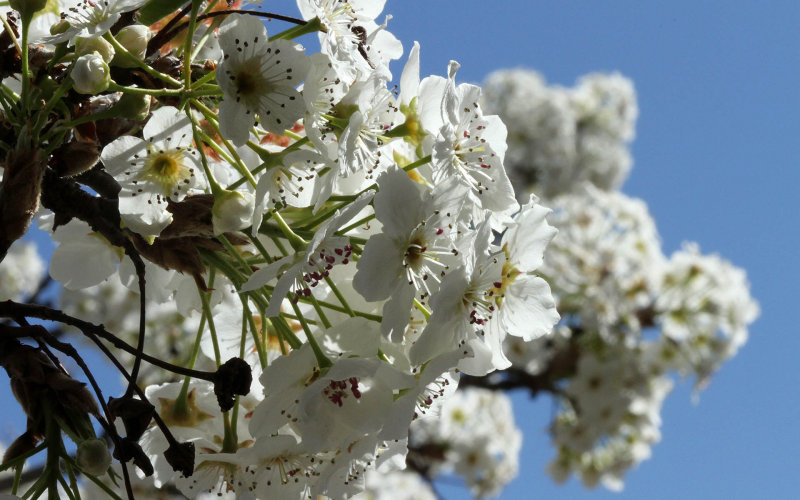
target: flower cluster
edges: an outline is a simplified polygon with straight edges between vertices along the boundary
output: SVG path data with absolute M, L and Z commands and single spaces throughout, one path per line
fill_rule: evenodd
M 411 459 L 419 461 L 417 467 L 429 466 L 437 473 L 455 473 L 464 477 L 475 498 L 497 496 L 505 485 L 517 475 L 522 436 L 514 421 L 510 399 L 504 394 L 476 388 L 468 388 L 457 392 L 443 403 L 439 417 L 418 419 L 412 426 L 412 438 L 409 445 L 413 451 Z M 430 447 L 435 447 L 441 454 L 441 459 L 425 464 L 426 457 L 430 455 Z
M 633 83 L 619 74 L 591 74 L 581 78 L 574 88 L 548 86 L 542 76 L 533 71 L 518 69 L 498 71 L 490 75 L 485 82 L 484 106 L 498 114 L 509 129 L 509 148 L 506 164 L 512 178 L 521 190 L 532 189 L 541 196 L 551 197 L 575 191 L 577 184 L 588 182 L 604 190 L 617 190 L 626 179 L 633 163 L 627 145 L 633 138 L 638 110 Z
M 44 270 L 45 265 L 37 251 L 36 245 L 32 243 L 19 241 L 11 246 L 4 260 L 0 261 L 0 300 L 20 300 L 25 299 L 35 292 Z
M 38 304 L 1 303 L 0 343 L 31 336 L 40 348 L 13 345 L 42 364 L 85 403 L 70 408 L 81 432 L 54 412 L 29 410 L 29 427 L 3 461 L 16 466 L 38 450 L 49 454 L 42 473 L 23 495 L 68 487 L 70 496 L 146 494 L 169 486 L 189 497 L 305 498 L 396 497 L 400 487 L 413 499 L 436 496 L 426 482 L 441 474 L 460 474 L 476 497 L 495 496 L 517 474 L 521 435 L 513 420 L 510 401 L 493 383 L 507 380 L 556 397 L 561 408 L 551 427 L 558 454 L 550 469 L 558 480 L 575 471 L 588 484 L 620 485 L 624 472 L 646 456 L 658 438 L 659 412 L 673 370 L 703 381 L 742 344 L 757 312 L 743 273 L 719 258 L 702 256 L 691 246 L 667 260 L 645 205 L 614 191 L 627 175 L 636 106 L 632 85 L 620 76 L 589 75 L 574 90 L 548 89 L 537 75 L 514 73 L 491 76 L 485 88 L 457 81 L 459 63 L 450 61 L 445 74 L 420 77 L 420 45 L 411 46 L 398 79 L 388 66 L 405 52 L 380 16 L 385 1 L 297 0 L 300 18 L 245 9 L 237 2 L 195 2 L 176 12 L 163 2 L 59 0 L 60 19 L 43 12 L 45 2 L 11 2 L 0 40 L 1 77 L 0 298 L 18 301 L 34 292 L 43 266 L 29 247 L 12 245 L 34 220 L 58 244 L 50 261 L 50 276 L 62 286 L 60 311 Z M 58 321 L 109 357 L 127 388 L 120 397 L 103 398 L 78 349 L 25 318 Z M 91 383 L 101 407 L 87 404 L 88 390 L 60 368 L 51 348 L 75 359 Z M 113 456 L 88 428 L 90 415 L 101 425 L 114 449 Z M 77 460 L 63 453 L 61 429 L 80 445 Z M 310 55 L 299 41 L 316 34 L 321 51 Z M 24 373 L 14 382 L 42 390 L 35 375 Z M 642 334 L 655 325 L 664 330 L 656 340 Z M 20 399 L 26 410 L 53 405 Z M 0 356 L 7 372 L 20 363 Z M 75 471 L 92 481 L 78 485 Z
M 660 440 L 660 408 L 672 386 L 673 374 L 694 378 L 697 389 L 706 385 L 713 373 L 745 343 L 749 326 L 759 314 L 758 303 L 752 299 L 744 271 L 715 255 L 701 255 L 696 244 L 688 244 L 669 258 L 663 253 L 658 232 L 645 203 L 617 191 L 631 165 L 626 143 L 633 138 L 637 106 L 632 84 L 618 74 L 582 77 L 575 88 L 547 87 L 539 74 L 522 70 L 494 72 L 486 81 L 485 106 L 502 117 L 509 129 L 509 147 L 505 158 L 521 190 L 533 188 L 545 196 L 541 202 L 554 210 L 548 219 L 559 231 L 548 247 L 539 271 L 551 287 L 562 319 L 552 335 L 530 342 L 507 338 L 504 351 L 513 364 L 505 379 L 536 390 L 552 392 L 562 407 L 550 426 L 557 455 L 548 469 L 556 480 L 565 481 L 573 472 L 588 486 L 602 484 L 611 489 L 622 489 L 625 473 L 650 456 L 651 446 Z

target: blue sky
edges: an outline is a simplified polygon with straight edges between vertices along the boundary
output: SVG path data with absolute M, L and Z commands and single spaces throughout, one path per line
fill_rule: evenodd
M 622 191 L 645 200 L 657 223 L 667 255 L 687 240 L 697 241 L 704 252 L 716 252 L 747 270 L 753 295 L 759 300 L 763 312 L 752 328 L 749 343 L 720 371 L 695 406 L 691 401 L 689 384 L 679 384 L 664 404 L 662 442 L 655 446 L 652 458 L 630 473 L 623 494 L 584 490 L 576 481 L 556 487 L 543 471 L 553 452 L 545 432 L 552 408 L 547 398 L 532 402 L 522 393 L 515 397 L 516 418 L 525 435 L 520 475 L 501 498 L 729 499 L 796 498 L 800 485 L 797 469 L 800 438 L 800 378 L 796 358 L 800 350 L 796 314 L 800 285 L 800 233 L 796 213 L 800 193 L 799 86 L 800 71 L 800 2 L 709 2 L 474 1 L 389 0 L 384 11 L 394 16 L 388 27 L 408 48 L 415 39 L 421 43 L 422 74 L 445 74 L 449 59 L 460 61 L 459 79 L 479 83 L 494 69 L 524 67 L 540 71 L 548 81 L 570 86 L 583 73 L 618 70 L 636 82 L 640 112 L 633 149 L 634 169 Z M 464 498 L 463 492 L 449 487 L 442 490 L 447 498 Z
M 516 417 L 526 436 L 519 476 L 501 498 L 704 499 L 796 498 L 800 485 L 797 454 L 800 447 L 800 376 L 796 359 L 800 346 L 795 315 L 800 288 L 800 246 L 796 202 L 800 197 L 799 84 L 800 76 L 800 1 L 726 2 L 693 1 L 653 2 L 568 1 L 388 0 L 385 12 L 394 15 L 388 26 L 408 50 L 415 39 L 421 43 L 421 75 L 445 74 L 449 59 L 460 61 L 459 80 L 479 83 L 492 70 L 521 66 L 537 70 L 551 82 L 570 85 L 581 75 L 595 71 L 619 71 L 634 80 L 641 109 L 633 148 L 634 170 L 623 191 L 646 201 L 658 225 L 666 254 L 673 252 L 685 240 L 697 241 L 704 252 L 717 252 L 747 270 L 754 296 L 761 302 L 762 315 L 752 327 L 750 341 L 717 375 L 696 406 L 691 402 L 689 384 L 680 384 L 664 403 L 662 442 L 655 446 L 652 458 L 630 474 L 623 494 L 585 490 L 575 482 L 556 487 L 543 470 L 553 453 L 545 429 L 551 415 L 551 402 L 545 398 L 532 402 L 523 394 L 515 395 Z M 7 441 L 24 428 L 24 423 L 2 424 L 0 436 Z M 463 488 L 442 487 L 445 498 L 466 498 Z M 9 398 L 3 373 L 1 399 Z M 394 63 L 397 78 L 403 65 Z M 290 6 L 280 13 L 295 13 Z

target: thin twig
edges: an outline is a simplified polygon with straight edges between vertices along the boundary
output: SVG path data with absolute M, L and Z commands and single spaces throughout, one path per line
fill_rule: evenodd
M 138 355 L 138 350 L 107 330 L 101 325 L 96 325 L 86 321 L 75 318 L 60 311 L 42 305 L 32 304 L 22 304 L 11 301 L 0 302 L 0 317 L 12 317 L 20 315 L 58 322 L 76 327 L 85 335 L 91 339 L 96 336 L 108 341 L 116 347 L 134 355 Z M 182 375 L 213 382 L 214 373 L 196 370 L 175 365 L 141 352 L 141 358 L 154 366 Z
M 289 22 L 302 26 L 308 24 L 308 21 L 283 15 L 249 10 L 223 10 L 204 14 L 197 17 L 197 22 L 216 17 L 234 14 L 245 14 L 272 19 Z M 189 26 L 189 21 L 173 28 L 168 24 L 149 42 L 146 54 L 148 57 L 174 37 Z

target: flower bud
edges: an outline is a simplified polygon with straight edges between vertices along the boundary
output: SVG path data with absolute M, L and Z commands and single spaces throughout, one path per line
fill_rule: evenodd
M 116 39 L 130 54 L 139 59 L 144 59 L 148 42 L 153 36 L 152 32 L 147 26 L 135 24 L 124 27 L 116 34 Z M 118 55 L 112 63 L 116 66 L 128 68 L 137 66 L 134 62 Z
M 90 438 L 80 443 L 76 453 L 77 462 L 80 468 L 89 475 L 99 476 L 105 474 L 111 463 L 111 455 L 106 444 L 102 439 L 96 438 Z
M 212 222 L 215 236 L 227 232 L 236 231 L 250 226 L 255 204 L 255 200 L 252 194 L 245 192 L 224 190 L 221 195 L 217 196 L 212 209 Z
M 9 4 L 11 8 L 17 11 L 25 18 L 32 18 L 35 13 L 45 8 L 48 0 L 10 0 Z
M 84 94 L 95 94 L 106 90 L 109 86 L 111 80 L 109 67 L 98 52 L 95 52 L 81 56 L 74 62 L 71 76 L 74 82 L 74 90 L 79 93 Z
M 136 95 L 127 93 L 122 95 L 122 96 L 114 109 L 119 112 L 119 116 L 127 119 L 139 121 L 144 121 L 149 114 L 151 100 L 149 96 Z
M 115 51 L 112 45 L 101 37 L 85 38 L 79 37 L 75 44 L 75 52 L 76 56 L 81 56 L 97 52 L 107 64 L 114 58 Z
M 67 20 L 63 19 L 58 22 L 50 26 L 49 31 L 51 35 L 56 35 L 64 33 L 72 26 Z

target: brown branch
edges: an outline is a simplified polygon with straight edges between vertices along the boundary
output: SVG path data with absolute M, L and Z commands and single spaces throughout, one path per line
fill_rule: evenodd
M 86 321 L 78 319 L 60 311 L 42 305 L 17 303 L 12 301 L 2 301 L 0 305 L 0 317 L 7 317 L 24 316 L 53 321 L 74 326 L 89 338 L 98 337 L 108 341 L 116 347 L 134 355 L 138 355 L 138 350 L 107 330 L 101 325 L 96 325 Z M 213 382 L 215 373 L 191 369 L 172 364 L 144 353 L 140 353 L 142 359 L 157 367 L 182 375 Z
M 189 21 L 185 22 L 178 26 L 173 28 L 175 20 L 181 18 L 187 12 L 188 7 L 166 25 L 155 37 L 150 40 L 147 47 L 146 56 L 148 57 L 154 53 L 162 46 L 188 27 Z M 226 16 L 232 14 L 247 14 L 259 17 L 289 22 L 299 25 L 306 25 L 308 21 L 283 15 L 249 10 L 224 10 L 209 13 L 198 16 L 196 21 L 199 22 L 220 16 Z

